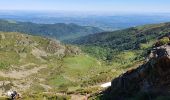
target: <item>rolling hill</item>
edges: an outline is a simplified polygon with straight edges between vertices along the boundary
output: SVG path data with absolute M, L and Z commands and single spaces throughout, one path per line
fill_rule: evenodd
M 102 32 L 103 30 L 100 29 L 96 27 L 85 26 L 81 26 L 74 24 L 66 24 L 62 23 L 52 24 L 39 24 L 28 22 L 18 22 L 10 20 L 0 20 L 0 31 L 9 32 L 18 32 L 25 33 L 33 35 L 46 36 L 46 37 L 55 38 L 61 40 L 66 40 L 73 39 L 78 37 L 85 36 L 91 34 Z
M 147 49 L 153 45 L 156 41 L 159 38 L 165 35 L 170 34 L 170 23 L 161 23 L 161 24 L 143 25 L 145 26 L 132 27 L 127 29 L 110 32 L 104 32 L 96 34 L 89 35 L 84 37 L 82 37 L 68 41 L 67 42 L 81 46 L 85 52 L 87 52 L 95 56 L 99 57 L 103 56 L 105 60 L 106 59 L 109 58 L 107 59 L 113 58 L 113 56 L 115 53 L 116 52 L 132 50 L 143 50 Z M 96 48 L 101 51 L 106 53 L 102 53 L 98 51 L 96 51 Z
M 161 23 L 163 24 L 146 25 L 144 26 L 134 27 L 122 30 L 110 32 L 105 32 L 97 34 L 90 35 L 83 37 L 78 38 L 77 40 L 73 40 L 73 42 L 72 43 L 80 45 L 93 45 L 103 47 L 107 47 L 113 49 L 117 49 L 121 50 L 125 49 L 126 50 L 138 48 L 140 43 L 146 43 L 153 39 L 158 38 L 170 32 L 169 30 L 170 28 L 170 23 Z
M 22 94 L 22 98 L 25 100 L 35 99 L 38 100 L 42 100 L 45 96 L 49 96 L 46 98 L 56 98 L 62 96 L 55 93 L 62 93 L 71 92 L 71 94 L 77 91 L 83 91 L 87 87 L 91 84 L 84 84 L 91 80 L 91 83 L 96 84 L 96 81 L 92 81 L 95 76 L 99 73 L 108 72 L 106 71 L 110 69 L 103 69 L 103 67 L 99 60 L 96 59 L 85 54 L 77 47 L 60 43 L 59 41 L 41 37 L 18 33 L 19 32 L 0 32 L 0 94 L 2 95 L 9 90 L 15 90 Z M 95 78 L 95 80 L 99 80 L 98 82 L 101 82 L 107 77 L 107 74 L 100 74 L 103 76 L 103 80 L 101 81 L 100 80 Z M 72 95 L 66 95 L 62 94 L 67 97 L 69 97 Z M 109 79 L 113 78 L 109 76 Z

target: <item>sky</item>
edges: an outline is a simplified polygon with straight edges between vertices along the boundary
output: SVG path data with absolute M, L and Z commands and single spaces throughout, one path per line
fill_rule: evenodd
M 25 10 L 46 11 L 78 11 L 91 12 L 95 11 L 96 12 L 170 12 L 170 0 L 0 0 L 0 10 Z

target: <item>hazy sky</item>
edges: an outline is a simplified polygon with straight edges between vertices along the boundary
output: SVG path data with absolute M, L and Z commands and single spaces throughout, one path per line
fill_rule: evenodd
M 73 11 L 89 11 L 106 12 L 170 12 L 170 0 L 0 0 L 0 10 L 54 10 Z

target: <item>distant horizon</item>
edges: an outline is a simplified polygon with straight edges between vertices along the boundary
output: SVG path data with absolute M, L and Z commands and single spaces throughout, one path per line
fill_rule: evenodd
M 118 12 L 127 13 L 170 13 L 170 1 L 168 0 L 163 0 L 159 1 L 153 0 L 126 0 L 128 1 L 120 0 L 104 0 L 106 1 L 100 0 L 64 0 L 60 1 L 48 0 L 49 1 L 43 0 L 4 0 L 0 0 L 0 10 L 17 11 L 55 11 L 74 12 L 79 12 L 98 13 L 120 13 Z
M 152 15 L 170 15 L 170 12 L 122 12 L 124 11 L 120 12 L 118 12 L 114 11 L 116 12 L 110 11 L 106 12 L 90 11 L 74 11 L 58 10 L 1 10 L 0 8 L 0 14 L 10 14 L 8 13 L 13 14 L 22 13 L 29 14 L 33 13 L 37 14 L 35 13 L 39 14 L 37 13 L 46 14 L 64 14 L 68 15 L 66 14 L 71 15 L 102 15 L 100 16 L 104 15 L 108 16 L 121 15 L 149 15 L 147 16 Z

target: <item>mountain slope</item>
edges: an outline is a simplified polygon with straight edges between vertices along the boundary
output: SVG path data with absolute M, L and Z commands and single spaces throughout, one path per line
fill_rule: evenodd
M 127 50 L 132 49 L 138 48 L 140 43 L 146 43 L 153 39 L 158 38 L 170 32 L 170 23 L 161 23 L 163 24 L 148 25 L 136 27 L 134 27 L 122 30 L 111 32 L 105 32 L 97 34 L 90 35 L 83 37 L 81 37 L 78 39 L 73 40 L 72 43 L 76 44 L 85 45 L 93 45 L 103 47 L 107 47 L 109 48 L 122 50 L 123 49 Z
M 90 54 L 99 58 L 111 60 L 116 57 L 113 56 L 120 53 L 118 52 L 132 50 L 138 50 L 136 51 L 142 50 L 142 51 L 147 49 L 151 47 L 155 42 L 157 39 L 165 35 L 170 33 L 170 23 L 163 23 L 161 24 L 146 25 L 142 26 L 134 27 L 122 30 L 110 32 L 106 32 L 95 34 L 90 35 L 76 39 L 70 40 L 72 41 L 66 41 L 73 44 L 81 45 L 79 46 L 82 47 L 83 51 L 84 51 Z M 99 52 L 99 51 L 103 51 L 101 52 L 103 53 Z M 98 51 L 96 50 L 100 50 Z M 144 53 L 146 53 L 145 51 Z
M 56 38 L 60 40 L 66 40 L 73 39 L 78 37 L 85 36 L 91 34 L 102 32 L 103 30 L 100 29 L 95 27 L 85 26 L 81 26 L 74 24 L 66 24 L 62 23 L 54 24 L 37 24 L 29 22 L 18 22 L 12 21 L 0 20 L 0 31 L 9 32 L 18 32 L 30 34 L 35 35 L 45 36 L 53 38 Z
M 43 38 L 38 36 L 33 36 L 19 33 L 15 32 L 0 32 L 0 95 L 2 95 L 9 90 L 15 90 L 22 94 L 24 100 L 28 100 L 33 99 L 42 100 L 46 96 L 51 96 L 47 98 L 57 97 L 56 93 L 62 93 L 79 90 L 90 85 L 89 84 L 83 84 L 90 80 L 94 77 L 99 73 L 106 71 L 98 60 L 83 53 L 82 53 L 80 49 L 74 46 L 67 45 L 63 44 L 56 40 L 52 40 L 47 38 Z M 46 93 L 51 95 L 43 94 Z
M 104 93 L 100 98 L 100 100 L 115 100 L 113 99 L 120 100 L 169 100 L 170 96 L 169 98 L 170 91 L 169 93 L 170 87 L 170 83 L 169 79 L 170 71 L 170 48 L 169 41 L 167 41 L 167 43 L 163 45 L 157 47 L 157 46 L 152 48 L 151 52 L 148 56 L 148 61 L 146 62 L 142 65 L 135 69 L 128 70 L 127 72 L 114 79 L 113 79 L 111 87 L 107 89 Z

